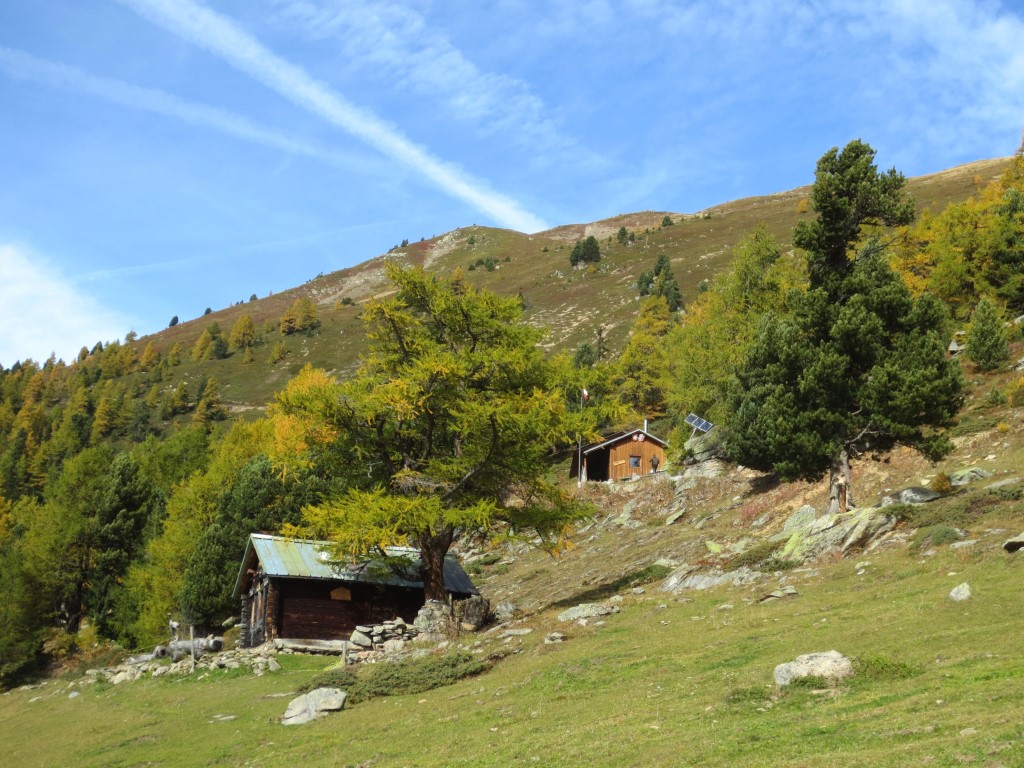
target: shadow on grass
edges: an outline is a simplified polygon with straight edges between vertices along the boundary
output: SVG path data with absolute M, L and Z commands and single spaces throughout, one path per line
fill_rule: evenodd
M 670 568 L 664 565 L 652 564 L 626 574 L 614 580 L 603 583 L 549 604 L 549 607 L 572 607 L 581 603 L 600 601 L 619 593 L 625 589 L 643 585 L 666 578 L 671 572 Z

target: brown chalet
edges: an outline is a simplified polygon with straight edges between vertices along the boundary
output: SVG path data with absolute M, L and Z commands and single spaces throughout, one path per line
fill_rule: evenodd
M 292 539 L 262 534 L 251 534 L 234 590 L 234 596 L 241 599 L 241 641 L 243 646 L 252 647 L 277 638 L 295 640 L 347 640 L 357 625 L 370 625 L 399 617 L 411 623 L 424 603 L 423 583 L 405 578 L 371 562 L 346 567 L 332 561 L 327 551 L 328 542 Z M 452 599 L 463 599 L 479 593 L 467 575 L 452 556 L 444 562 L 445 586 Z M 387 548 L 388 556 L 408 558 L 414 571 L 418 564 L 418 550 L 406 548 Z
M 637 428 L 616 432 L 595 443 L 583 445 L 581 449 L 574 452 L 570 470 L 570 477 L 593 481 L 622 480 L 635 478 L 664 469 L 666 464 L 665 449 L 669 443 L 647 432 L 646 428 Z M 580 473 L 580 461 L 582 457 L 582 473 Z

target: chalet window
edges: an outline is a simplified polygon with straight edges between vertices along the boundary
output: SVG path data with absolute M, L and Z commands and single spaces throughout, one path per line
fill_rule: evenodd
M 631 455 L 629 458 L 629 465 L 630 469 L 637 469 L 641 468 L 641 457 L 637 455 Z

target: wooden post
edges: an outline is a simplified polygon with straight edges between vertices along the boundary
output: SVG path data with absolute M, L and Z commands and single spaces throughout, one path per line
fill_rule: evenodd
M 189 636 L 191 648 L 190 649 L 190 659 L 191 657 L 190 673 L 194 673 L 196 664 L 196 660 L 194 636 L 194 625 L 190 624 L 189 631 Z
M 342 649 L 342 656 L 343 666 L 347 666 L 348 662 L 349 641 L 345 640 L 344 639 Z

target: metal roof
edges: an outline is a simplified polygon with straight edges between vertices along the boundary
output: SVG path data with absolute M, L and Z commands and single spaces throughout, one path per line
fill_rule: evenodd
M 246 579 L 247 570 L 257 562 L 268 576 L 281 577 L 337 580 L 416 588 L 423 588 L 423 582 L 406 580 L 389 571 L 384 573 L 371 567 L 372 560 L 353 566 L 348 566 L 332 561 L 329 551 L 330 542 L 298 539 L 262 534 L 251 534 L 246 549 L 235 585 L 234 596 L 239 596 Z M 445 557 L 444 570 L 445 587 L 448 592 L 478 594 L 477 590 L 467 574 L 451 555 Z M 408 557 L 414 568 L 419 564 L 418 549 L 405 547 L 390 547 L 385 550 L 390 557 Z
M 668 442 L 655 436 L 641 428 L 635 428 L 614 433 L 606 437 L 601 441 L 584 446 L 582 451 L 584 455 L 607 446 L 612 443 L 618 442 L 637 433 L 643 434 L 646 438 L 660 445 L 662 448 L 667 447 Z

